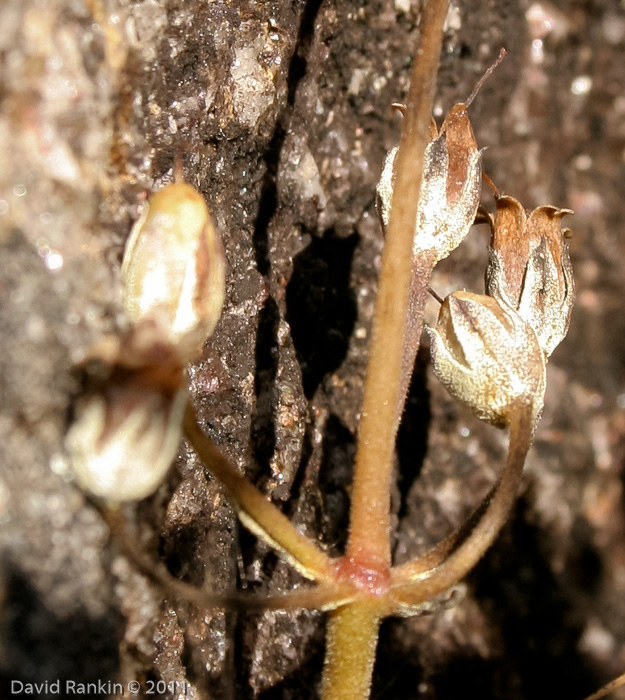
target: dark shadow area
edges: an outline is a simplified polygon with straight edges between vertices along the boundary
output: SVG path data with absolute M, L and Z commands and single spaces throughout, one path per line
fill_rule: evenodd
M 569 561 L 561 575 L 556 577 L 549 567 L 549 541 L 546 533 L 530 524 L 532 516 L 527 501 L 522 500 L 517 506 L 515 515 L 502 540 L 494 546 L 470 576 L 475 586 L 475 596 L 496 629 L 502 641 L 502 658 L 480 688 L 499 688 L 498 697 L 523 700 L 551 700 L 555 697 L 568 698 L 585 697 L 600 686 L 597 676 L 578 648 L 585 621 L 575 600 L 580 594 L 592 592 L 600 574 L 598 560 L 594 561 L 591 572 L 580 573 L 578 567 L 588 561 L 588 546 L 575 547 L 576 551 L 587 553 Z M 475 677 L 473 671 L 463 677 L 448 667 L 445 671 L 445 692 L 440 698 L 455 698 L 468 692 L 485 697 L 472 683 L 483 682 Z M 584 533 L 577 533 L 584 540 Z
M 279 351 L 277 343 L 277 336 L 279 321 L 279 309 L 274 299 L 269 297 L 260 312 L 259 316 L 255 355 L 256 364 L 255 379 L 255 390 L 256 400 L 251 421 L 251 440 L 254 462 L 261 473 L 265 474 L 269 473 L 269 461 L 275 450 L 276 443 L 275 424 L 275 381 L 278 368 Z M 253 479 L 255 471 L 250 471 L 248 475 Z
M 263 157 L 266 169 L 253 236 L 253 243 L 258 271 L 264 276 L 268 276 L 270 269 L 269 242 L 268 229 L 278 206 L 277 179 L 280 156 L 289 125 L 298 86 L 306 74 L 307 66 L 307 58 L 313 39 L 316 18 L 323 0 L 309 0 L 304 6 L 294 53 L 289 68 L 287 81 L 288 83 L 287 106 L 277 121 L 273 136 Z
M 467 697 L 485 700 L 552 700 L 556 698 L 584 698 L 601 686 L 601 681 L 587 659 L 579 651 L 579 643 L 585 624 L 578 598 L 592 595 L 600 581 L 601 573 L 599 562 L 593 552 L 590 537 L 583 524 L 574 530 L 579 543 L 561 575 L 555 576 L 549 566 L 549 535 L 531 524 L 531 506 L 524 500 L 519 503 L 514 516 L 502 536 L 469 576 L 468 582 L 491 630 L 494 648 L 500 648 L 496 656 L 485 660 L 473 646 L 464 647 L 460 640 L 452 659 L 427 672 L 428 691 L 439 700 L 456 700 Z M 424 673 L 419 661 L 419 649 L 424 642 L 439 647 L 449 646 L 449 638 L 437 639 L 436 631 L 427 641 L 416 637 L 414 652 L 407 651 L 406 642 L 412 635 L 401 619 L 390 619 L 382 625 L 374 678 L 372 698 L 376 700 L 412 700 L 420 695 L 419 686 Z
M 248 681 L 250 677 L 252 669 L 252 660 L 249 651 L 251 639 L 251 629 L 257 616 L 237 615 L 232 636 L 232 652 L 234 656 L 235 670 L 235 674 L 236 698 L 243 700 L 251 697 L 251 691 Z
M 252 593 L 256 592 L 266 595 L 267 591 L 259 580 L 270 581 L 280 563 L 280 555 L 244 527 L 239 527 L 237 531 L 238 535 L 238 548 L 244 573 L 237 583 L 237 587 L 246 592 Z M 250 571 L 254 571 L 254 578 L 250 579 L 245 577 Z
M 456 700 L 460 697 L 474 697 L 483 700 L 515 697 L 511 686 L 513 679 L 505 678 L 503 682 L 506 686 L 505 690 L 498 690 L 496 685 L 498 677 L 503 675 L 501 664 L 496 660 L 490 660 L 482 658 L 476 654 L 467 653 L 454 659 L 446 665 L 441 673 L 434 676 L 431 680 L 432 685 L 436 688 L 437 697 L 441 700 Z M 534 700 L 532 696 L 527 696 L 527 700 Z M 555 697 L 565 697 L 557 695 Z
M 206 573 L 205 566 L 200 553 L 206 538 L 206 524 L 202 522 L 191 522 L 167 531 L 166 536 L 161 538 L 160 555 L 170 573 L 176 578 L 198 587 L 203 585 Z
M 89 698 L 103 698 L 115 693 L 111 687 L 118 675 L 119 667 L 118 646 L 122 633 L 122 618 L 110 609 L 106 617 L 92 617 L 85 611 L 79 611 L 67 617 L 61 617 L 48 608 L 23 574 L 7 562 L 3 562 L 4 596 L 0 618 L 1 645 L 0 650 L 0 698 L 18 697 L 19 683 L 48 684 L 48 688 L 40 686 L 31 693 L 22 689 L 22 695 L 39 698 L 63 698 L 74 694 Z M 49 684 L 58 680 L 58 690 Z
M 403 621 L 392 618 L 388 618 L 381 624 L 378 648 L 374 670 L 371 696 L 371 700 L 414 700 L 419 697 L 419 684 L 422 678 L 422 669 L 419 663 L 418 653 L 406 654 L 404 649 L 400 654 L 397 649 L 397 635 L 402 633 Z
M 398 474 L 398 490 L 402 497 L 398 513 L 400 519 L 406 515 L 407 509 L 407 497 L 410 491 L 410 487 L 420 474 L 427 448 L 427 441 L 431 418 L 430 405 L 430 393 L 427 387 L 426 371 L 429 361 L 429 350 L 421 346 L 418 353 L 402 419 L 397 436 L 397 452 L 399 469 Z
M 326 423 L 322 448 L 322 457 L 319 475 L 319 487 L 323 501 L 323 510 L 326 517 L 325 530 L 328 543 L 342 553 L 345 549 L 348 532 L 350 499 L 349 490 L 352 482 L 356 444 L 355 438 L 349 430 L 336 415 L 330 415 Z
M 298 509 L 298 505 L 303 495 L 304 489 L 308 476 L 308 465 L 311 459 L 313 451 L 313 423 L 308 419 L 305 429 L 298 466 L 291 488 L 291 499 L 284 504 L 283 511 L 291 520 L 294 517 Z
M 572 527 L 571 537 L 577 544 L 569 552 L 566 563 L 567 579 L 569 583 L 590 599 L 599 594 L 602 578 L 605 574 L 601 560 L 593 543 L 594 533 L 589 523 L 586 519 L 579 517 L 575 521 Z
M 350 287 L 350 274 L 354 252 L 359 240 L 359 235 L 355 233 L 345 238 L 339 238 L 331 228 L 320 238 L 314 238 L 308 247 L 294 258 L 293 273 L 287 286 L 286 307 L 286 318 L 291 328 L 293 341 L 302 370 L 304 391 L 307 398 L 311 398 L 324 376 L 338 368 L 346 356 L 350 337 L 355 324 L 357 307 L 354 292 Z

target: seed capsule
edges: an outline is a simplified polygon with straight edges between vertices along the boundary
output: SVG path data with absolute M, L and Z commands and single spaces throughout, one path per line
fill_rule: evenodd
M 445 258 L 462 242 L 475 220 L 480 198 L 482 173 L 481 166 L 482 152 L 478 150 L 473 131 L 468 115 L 468 108 L 475 98 L 484 82 L 505 57 L 506 51 L 502 48 L 498 57 L 480 79 L 466 102 L 455 104 L 447 115 L 439 133 L 433 118 L 430 127 L 430 140 L 424 154 L 423 173 L 415 231 L 413 251 L 414 256 L 429 251 L 434 251 L 438 260 Z M 377 205 L 383 228 L 388 227 L 395 176 L 395 163 L 398 148 L 394 148 L 387 155 L 380 181 L 377 188 Z M 403 105 L 395 105 L 401 111 L 405 110 Z
M 521 317 L 534 329 L 541 347 L 548 358 L 567 333 L 574 300 L 574 283 L 567 240 L 570 230 L 561 228 L 562 217 L 573 212 L 551 206 L 541 206 L 528 214 L 517 199 L 509 196 L 496 195 L 497 211 L 495 219 L 489 216 L 492 230 L 489 265 L 486 273 L 487 291 L 491 295 L 516 309 Z
M 178 183 L 166 186 L 152 197 L 146 211 L 134 227 L 127 243 L 122 265 L 125 305 L 131 320 L 135 322 L 151 317 L 162 330 L 163 340 L 173 345 L 184 363 L 196 357 L 207 337 L 212 333 L 221 313 L 225 291 L 225 262 L 220 241 L 214 229 L 205 201 L 199 193 L 189 185 Z
M 186 380 L 181 366 L 171 347 L 155 342 L 154 325 L 145 321 L 120 338 L 107 338 L 92 350 L 90 362 L 98 368 L 98 382 L 77 402 L 75 419 L 67 434 L 65 443 L 79 484 L 93 495 L 114 502 L 137 500 L 150 495 L 162 482 L 176 454 L 182 435 L 182 423 L 187 394 Z
M 445 258 L 461 243 L 474 222 L 479 203 L 481 190 L 481 164 L 482 152 L 478 150 L 468 115 L 466 104 L 460 103 L 452 108 L 446 118 L 439 134 L 433 121 L 431 127 L 432 138 L 426 148 L 412 255 L 434 250 L 438 260 Z M 384 227 L 388 225 L 395 174 L 395 163 L 398 148 L 394 148 L 387 155 L 377 191 L 378 210 Z
M 480 418 L 500 427 L 507 425 L 515 406 L 520 402 L 533 404 L 535 422 L 542 408 L 545 388 L 545 361 L 534 331 L 515 311 L 491 297 L 464 292 L 455 292 L 446 298 L 441 307 L 436 328 L 427 328 L 431 341 L 431 351 L 435 374 L 451 394 L 465 404 Z

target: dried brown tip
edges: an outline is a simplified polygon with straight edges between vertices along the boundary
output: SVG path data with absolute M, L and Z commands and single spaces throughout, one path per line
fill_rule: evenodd
M 443 304 L 443 299 L 434 291 L 432 287 L 429 286 L 427 291 L 439 304 Z
M 467 107 L 471 104 L 477 95 L 482 86 L 486 80 L 504 59 L 507 53 L 505 49 L 502 46 L 498 57 L 495 61 L 486 71 L 477 83 L 468 99 L 467 99 L 465 103 Z
M 496 198 L 501 197 L 502 193 L 492 180 L 486 173 L 482 172 L 482 179 L 493 192 Z

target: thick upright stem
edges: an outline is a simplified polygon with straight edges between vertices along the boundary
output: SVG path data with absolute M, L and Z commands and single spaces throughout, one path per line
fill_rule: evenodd
M 328 624 L 327 642 L 322 694 L 323 700 L 362 700 L 369 697 L 371 681 L 377 643 L 377 635 L 380 622 L 380 615 L 370 601 L 356 601 L 333 612 Z
M 397 171 L 375 311 L 354 478 L 348 556 L 356 562 L 375 570 L 388 570 L 390 563 L 390 482 L 404 352 L 404 343 L 409 303 L 413 256 L 413 241 L 421 184 L 424 153 L 428 140 L 438 63 L 442 45 L 443 26 L 447 10 L 447 0 L 429 0 L 424 8 L 421 41 L 415 62 L 404 121 L 404 129 L 398 155 Z M 422 293 L 418 289 L 413 292 L 416 298 L 422 298 Z M 427 287 L 429 276 L 420 283 Z

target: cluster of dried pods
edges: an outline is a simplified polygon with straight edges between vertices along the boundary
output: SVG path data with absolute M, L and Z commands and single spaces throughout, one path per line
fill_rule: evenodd
M 505 56 L 503 49 L 499 58 L 480 80 L 467 102 L 454 105 L 447 116 L 439 133 L 432 119 L 431 139 L 426 149 L 423 176 L 413 250 L 414 259 L 428 257 L 437 262 L 446 257 L 461 243 L 475 222 L 486 222 L 491 226 L 490 258 L 486 273 L 486 295 L 455 291 L 443 300 L 436 328 L 427 328 L 431 341 L 431 355 L 436 375 L 452 395 L 470 408 L 479 418 L 499 427 L 509 425 L 511 408 L 520 400 L 531 403 L 534 426 L 539 418 L 545 389 L 545 362 L 567 333 L 574 300 L 574 284 L 567 242 L 571 230 L 561 228 L 561 218 L 573 211 L 544 205 L 528 214 L 517 199 L 500 193 L 488 177 L 484 176 L 495 192 L 496 213 L 494 217 L 480 206 L 482 174 L 481 159 L 467 111 L 484 80 Z M 378 207 L 383 227 L 389 224 L 396 155 L 396 147 L 387 156 L 377 192 Z M 414 361 L 414 350 L 410 356 L 410 364 Z
M 502 475 L 471 519 L 426 555 L 395 568 L 375 557 L 358 518 L 352 517 L 348 550 L 344 558 L 333 559 L 303 535 L 219 453 L 197 424 L 187 389 L 185 364 L 195 359 L 219 319 L 224 296 L 224 257 L 203 198 L 192 188 L 178 181 L 155 194 L 129 238 L 121 269 L 129 328 L 122 336 L 102 339 L 90 352 L 92 387 L 80 400 L 66 440 L 80 486 L 107 505 L 103 508 L 114 527 L 120 527 L 114 504 L 144 498 L 156 490 L 174 459 L 183 430 L 209 470 L 226 485 L 244 524 L 276 549 L 305 576 L 319 584 L 315 588 L 257 601 L 256 606 L 291 609 L 301 607 L 332 610 L 322 697 L 355 700 L 368 697 L 378 626 L 384 616 L 418 614 L 432 599 L 448 590 L 474 566 L 500 530 L 514 500 L 523 465 L 544 401 L 546 361 L 567 332 L 574 294 L 566 230 L 561 228 L 561 218 L 570 211 L 545 205 L 528 214 L 518 201 L 495 190 L 496 216 L 479 209 L 482 179 L 481 158 L 467 112 L 476 90 L 467 103 L 453 106 L 439 132 L 433 121 L 425 154 L 412 248 L 412 275 L 403 338 L 402 366 L 394 417 L 397 430 L 422 329 L 424 298 L 434 266 L 461 243 L 476 219 L 490 223 L 492 231 L 485 294 L 457 291 L 443 300 L 436 328 L 428 328 L 434 372 L 450 393 L 481 418 L 499 427 L 510 426 L 510 453 Z M 208 606 L 252 603 L 238 596 L 211 597 L 176 580 L 124 536 L 119 543 L 143 569 L 169 591 Z M 395 148 L 388 154 L 377 192 L 380 217 L 385 228 L 391 222 L 398 152 Z M 358 507 L 370 521 L 376 515 L 364 505 L 357 464 L 352 515 Z
M 163 480 L 175 457 L 182 437 L 182 426 L 187 396 L 185 366 L 198 357 L 207 338 L 213 331 L 221 313 L 225 292 L 225 261 L 221 246 L 203 197 L 189 185 L 175 182 L 155 194 L 128 239 L 122 265 L 123 296 L 130 326 L 123 335 L 104 338 L 90 350 L 88 360 L 97 367 L 99 381 L 76 405 L 76 418 L 67 435 L 66 444 L 72 459 L 78 483 L 94 496 L 116 503 L 143 498 L 153 493 Z

